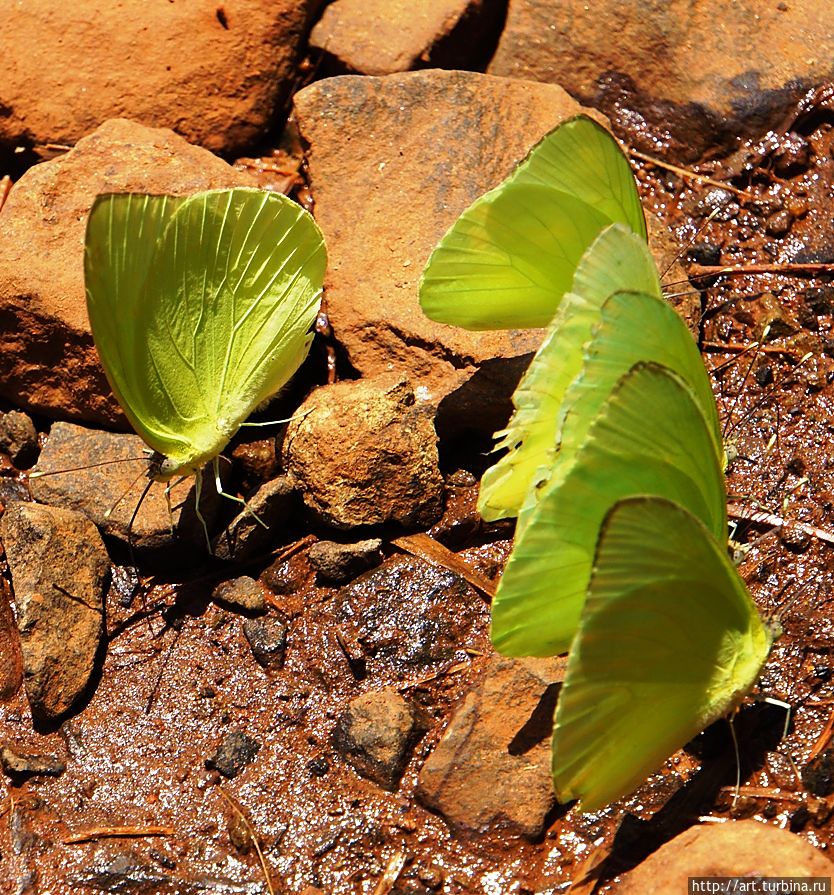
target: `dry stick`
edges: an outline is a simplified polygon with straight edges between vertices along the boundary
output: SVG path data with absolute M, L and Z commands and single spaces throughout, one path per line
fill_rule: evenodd
M 693 263 L 687 268 L 690 278 L 703 278 L 719 276 L 740 276 L 762 274 L 784 274 L 800 276 L 814 276 L 822 274 L 834 274 L 834 263 L 792 263 L 754 264 L 738 266 L 704 265 Z
M 174 828 L 166 826 L 105 826 L 88 828 L 63 839 L 63 844 L 75 844 L 87 842 L 102 838 L 135 838 L 165 836 L 172 836 L 175 832 Z
M 470 584 L 492 599 L 495 595 L 497 585 L 475 570 L 468 563 L 446 547 L 425 533 L 418 533 L 398 538 L 392 539 L 391 543 L 403 550 L 429 562 L 443 567 L 461 576 Z
M 627 152 L 631 156 L 676 174 L 685 179 L 699 181 L 732 193 L 750 201 L 754 201 L 756 197 L 749 193 L 726 183 L 684 168 L 679 167 L 661 160 L 632 148 L 628 147 Z
M 218 791 L 220 794 L 242 821 L 251 839 L 257 854 L 264 876 L 268 891 L 271 895 L 275 894 L 268 865 L 262 851 L 258 837 L 251 823 L 239 803 L 231 796 L 218 786 Z
M 704 350 L 711 351 L 721 351 L 746 353 L 757 348 L 763 353 L 776 354 L 780 354 L 792 357 L 795 353 L 795 349 L 772 344 L 760 345 L 757 343 L 748 344 L 735 342 L 718 342 L 704 341 L 701 346 Z M 712 368 L 710 372 L 714 372 L 731 363 L 735 362 L 738 359 L 734 359 L 725 363 Z
M 738 504 L 728 504 L 728 514 L 734 518 L 755 523 L 765 524 L 781 529 L 786 527 L 793 528 L 828 544 L 834 545 L 834 533 L 825 530 L 799 521 L 792 521 L 764 511 L 748 508 Z
M 397 851 L 391 857 L 385 870 L 381 876 L 374 890 L 373 895 L 388 895 L 396 882 L 405 864 L 406 856 L 405 852 Z

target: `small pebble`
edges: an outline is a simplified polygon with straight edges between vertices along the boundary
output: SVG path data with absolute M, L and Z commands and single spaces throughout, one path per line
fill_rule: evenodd
M 233 730 L 225 734 L 218 749 L 212 757 L 206 760 L 206 768 L 214 769 L 227 778 L 234 778 L 249 764 L 253 761 L 261 747 L 260 743 L 243 732 L 238 730 Z
M 242 624 L 243 632 L 255 660 L 263 667 L 269 670 L 279 669 L 284 665 L 287 637 L 287 622 L 282 616 L 272 615 L 264 618 L 254 619 L 248 619 Z
M 262 613 L 265 609 L 265 603 L 263 590 L 260 584 L 252 578 L 245 575 L 235 579 L 221 582 L 213 590 L 212 599 L 232 607 L 236 607 L 247 612 Z
M 58 757 L 46 754 L 23 752 L 10 745 L 5 745 L 0 748 L 0 765 L 6 775 L 15 781 L 21 781 L 32 776 L 59 776 L 66 770 L 66 763 Z
M 18 468 L 27 468 L 33 465 L 37 457 L 39 448 L 37 433 L 33 422 L 28 415 L 19 411 L 14 410 L 4 413 L 0 413 L 0 451 L 8 455 L 13 465 Z

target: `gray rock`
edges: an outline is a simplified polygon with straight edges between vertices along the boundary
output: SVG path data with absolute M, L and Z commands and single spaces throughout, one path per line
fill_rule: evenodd
M 219 583 L 212 592 L 212 599 L 252 613 L 260 613 L 264 611 L 265 605 L 264 593 L 260 584 L 253 578 L 246 576 L 241 577 Z
M 393 687 L 378 691 L 368 692 L 353 699 L 339 719 L 334 734 L 334 747 L 358 773 L 390 791 L 395 791 L 410 756 L 410 750 L 425 729 L 425 720 Z
M 242 624 L 243 632 L 255 660 L 263 667 L 268 670 L 276 670 L 283 667 L 286 649 L 288 628 L 286 620 L 281 615 L 271 615 L 264 618 L 248 619 Z
M 34 715 L 46 719 L 57 719 L 69 710 L 88 684 L 104 630 L 103 619 L 103 602 L 108 583 L 110 563 L 99 533 L 86 517 L 74 511 L 17 502 L 8 505 L 0 526 L 14 586 L 26 692 Z
M 106 534 L 126 543 L 131 520 L 147 480 L 148 461 L 145 444 L 139 436 L 101 431 L 59 421 L 52 425 L 49 436 L 41 452 L 35 474 L 29 476 L 31 494 L 38 502 L 82 512 Z M 169 504 L 164 483 L 154 483 L 143 500 L 130 529 L 131 542 L 139 550 L 163 550 L 183 541 L 205 551 L 205 533 L 195 513 L 195 479 L 191 477 L 171 487 Z M 218 509 L 218 498 L 211 478 L 206 474 L 201 497 L 201 512 L 210 528 Z
M 13 465 L 19 468 L 26 468 L 34 463 L 38 453 L 38 437 L 33 421 L 28 415 L 19 411 L 13 410 L 5 413 L 0 413 L 0 451 L 8 455 Z
M 254 761 L 261 747 L 260 743 L 243 732 L 238 730 L 232 730 L 225 734 L 218 749 L 212 757 L 206 760 L 206 767 L 215 769 L 226 778 L 234 778 L 248 765 Z
M 324 580 L 334 582 L 345 582 L 355 577 L 360 573 L 382 562 L 382 539 L 368 539 L 350 544 L 343 544 L 331 541 L 320 541 L 312 545 L 308 554 L 310 563 Z
M 489 662 L 485 678 L 463 699 L 438 744 L 420 770 L 417 793 L 422 803 L 441 814 L 454 829 L 469 835 L 498 830 L 533 840 L 542 834 L 545 818 L 555 803 L 550 771 L 552 715 L 556 700 L 558 682 L 562 681 L 566 659 L 512 659 L 496 657 Z
M 11 745 L 0 746 L 0 766 L 7 775 L 18 783 L 31 776 L 58 776 L 66 770 L 66 763 L 56 756 L 37 753 L 25 752 Z
M 393 521 L 409 527 L 424 527 L 436 521 L 442 512 L 443 482 L 438 465 L 437 439 L 432 423 L 432 409 L 417 403 L 411 386 L 398 375 L 386 375 L 370 380 L 346 381 L 318 389 L 306 400 L 287 429 L 283 446 L 284 461 L 292 481 L 298 483 L 305 505 L 325 524 L 341 529 Z

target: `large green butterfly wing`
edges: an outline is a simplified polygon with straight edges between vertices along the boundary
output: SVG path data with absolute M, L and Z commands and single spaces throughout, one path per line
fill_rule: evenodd
M 675 501 L 701 520 L 717 540 L 726 539 L 727 523 L 723 473 L 706 423 L 689 387 L 668 369 L 652 364 L 639 364 L 621 378 L 608 398 L 564 480 L 546 488 L 518 536 L 492 603 L 492 640 L 497 650 L 506 655 L 547 656 L 567 652 L 576 631 L 583 607 L 600 526 L 611 504 L 627 496 L 651 494 Z
M 584 115 L 579 115 L 564 122 L 539 142 L 512 174 L 510 180 L 516 183 L 530 182 L 541 183 L 575 196 L 603 213 L 612 221 L 621 221 L 645 241 L 647 236 L 645 217 L 629 162 L 609 132 L 594 120 Z
M 737 705 L 754 684 L 769 653 L 774 635 L 763 621 L 729 558 L 702 523 L 681 507 L 660 498 L 637 497 L 616 503 L 603 523 L 588 594 L 557 706 L 553 738 L 553 780 L 560 802 L 580 799 L 583 811 L 594 811 L 630 792 L 689 739 Z
M 636 363 L 649 361 L 663 365 L 673 371 L 689 386 L 707 424 L 716 455 L 723 458 L 721 430 L 711 384 L 696 343 L 685 325 L 673 308 L 653 295 L 630 292 L 617 292 L 609 297 L 602 306 L 599 324 L 586 348 L 582 372 L 574 379 L 566 393 L 562 408 L 562 420 L 559 431 L 559 452 L 550 478 L 555 482 L 567 473 L 592 424 L 616 382 Z
M 509 448 L 508 453 L 485 473 L 481 482 L 478 507 L 483 519 L 492 520 L 517 515 L 537 476 L 547 477 L 556 452 L 561 406 L 570 385 L 582 368 L 584 347 L 599 319 L 601 306 L 613 292 L 625 289 L 661 296 L 661 289 L 653 259 L 644 241 L 621 223 L 606 228 L 587 250 L 576 269 L 572 288 L 556 312 L 541 345 L 513 396 L 515 412 L 507 428 L 496 435 L 499 439 L 495 450 Z
M 421 280 L 420 299 L 424 313 L 432 319 L 474 330 L 547 326 L 565 292 L 570 288 L 576 264 L 604 226 L 619 222 L 645 239 L 645 222 L 631 169 L 613 137 L 590 119 L 579 117 L 564 123 L 544 138 L 502 184 L 473 203 L 443 237 L 429 259 Z
M 310 216 L 286 196 L 252 189 L 206 191 L 174 202 L 168 197 L 102 196 L 94 205 L 88 226 L 86 263 L 89 313 L 95 340 L 108 378 L 133 425 L 151 447 L 170 458 L 182 471 L 193 471 L 219 452 L 253 409 L 290 379 L 308 352 L 326 261 L 322 235 Z M 135 226 L 139 218 L 148 236 L 141 246 L 145 269 L 139 261 L 130 269 L 133 279 L 127 283 L 124 258 L 138 241 Z

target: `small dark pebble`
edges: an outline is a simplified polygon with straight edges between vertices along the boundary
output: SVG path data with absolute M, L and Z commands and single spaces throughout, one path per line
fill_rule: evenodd
M 261 744 L 241 731 L 233 730 L 224 735 L 223 739 L 215 755 L 206 760 L 206 768 L 215 769 L 226 778 L 234 778 L 249 764 L 253 761 L 261 747 Z
M 712 243 L 702 242 L 691 244 L 687 252 L 687 257 L 691 262 L 708 266 L 712 266 L 720 264 L 721 256 L 721 247 Z
M 762 365 L 756 369 L 754 376 L 757 383 L 760 387 L 765 387 L 771 384 L 774 378 L 772 368 L 768 365 Z
M 807 289 L 803 295 L 804 303 L 809 308 L 818 316 L 830 314 L 834 311 L 834 287 L 828 286 L 823 287 L 815 287 Z
M 282 668 L 285 658 L 287 638 L 287 622 L 281 615 L 271 615 L 263 618 L 245 620 L 242 626 L 243 632 L 255 660 L 263 667 L 269 670 L 274 670 Z
M 795 132 L 788 132 L 783 137 L 780 144 L 772 154 L 773 165 L 775 173 L 781 177 L 789 176 L 807 168 L 811 161 L 812 151 L 809 141 L 801 135 Z
M 810 818 L 810 813 L 808 809 L 805 805 L 800 805 L 792 814 L 789 821 L 789 828 L 791 832 L 800 832 L 805 826 Z
M 308 556 L 309 561 L 324 581 L 344 582 L 352 579 L 362 572 L 382 562 L 382 539 L 368 539 L 352 544 L 343 544 L 331 541 L 319 541 L 311 547 Z
M 0 765 L 7 776 L 16 781 L 21 780 L 34 776 L 58 776 L 66 770 L 66 763 L 56 756 L 34 753 L 21 752 L 9 745 L 0 747 Z
M 786 526 L 782 531 L 780 535 L 780 540 L 784 547 L 793 553 L 798 554 L 806 552 L 809 548 L 811 544 L 811 538 L 809 534 L 795 527 Z
M 325 776 L 330 771 L 330 765 L 327 759 L 323 756 L 319 756 L 309 761 L 307 767 L 309 772 L 313 777 L 320 778 Z
M 5 413 L 0 413 L 0 451 L 8 455 L 13 465 L 20 469 L 28 468 L 34 464 L 39 452 L 37 432 L 33 423 L 29 416 L 19 411 L 13 410 Z
M 117 603 L 124 608 L 130 608 L 141 585 L 138 573 L 134 566 L 119 566 L 113 565 L 111 569 L 110 595 L 114 597 Z
M 765 230 L 767 234 L 775 237 L 779 237 L 783 236 L 789 232 L 794 218 L 788 210 L 784 209 L 769 216 L 765 223 Z
M 249 576 L 242 576 L 235 579 L 220 582 L 213 590 L 212 599 L 227 606 L 243 610 L 244 612 L 259 613 L 263 612 L 265 608 L 265 603 L 263 590 L 259 582 Z
M 800 774 L 802 782 L 807 791 L 813 795 L 822 797 L 830 795 L 834 790 L 834 749 L 827 749 L 803 767 Z
M 786 462 L 786 469 L 791 473 L 797 476 L 804 476 L 807 470 L 807 466 L 803 458 L 799 455 L 795 454 Z

